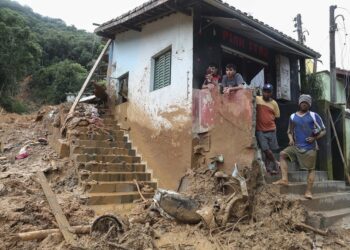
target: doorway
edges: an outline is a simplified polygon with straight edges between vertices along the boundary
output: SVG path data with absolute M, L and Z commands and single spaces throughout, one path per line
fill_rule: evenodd
M 263 69 L 267 66 L 264 65 L 249 59 L 242 56 L 236 55 L 232 52 L 229 52 L 225 50 L 223 50 L 221 62 L 222 68 L 222 75 L 226 75 L 225 69 L 226 65 L 231 63 L 237 66 L 237 72 L 241 74 L 246 83 L 249 85 L 251 80 Z

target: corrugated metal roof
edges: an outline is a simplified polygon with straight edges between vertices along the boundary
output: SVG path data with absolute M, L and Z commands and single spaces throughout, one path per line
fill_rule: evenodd
M 171 0 L 151 0 L 116 18 L 102 24 L 94 31 L 101 36 L 107 36 L 107 33 L 120 33 L 136 27 L 131 25 L 135 24 L 138 26 L 142 25 L 147 22 L 142 21 L 153 21 L 159 18 L 163 15 L 168 15 L 177 10 L 172 9 L 162 8 L 168 4 L 175 1 Z M 300 50 L 315 58 L 319 58 L 321 55 L 312 49 L 280 31 L 244 12 L 236 8 L 221 0 L 199 0 L 196 2 L 202 2 L 217 8 L 222 8 L 234 15 L 238 19 L 254 27 L 275 37 L 275 38 Z M 147 12 L 153 12 L 154 18 L 147 14 Z M 188 1 L 184 1 L 184 6 Z

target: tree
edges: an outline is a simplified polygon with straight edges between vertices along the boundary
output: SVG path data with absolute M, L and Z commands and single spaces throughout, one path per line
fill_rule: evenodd
M 38 64 L 41 53 L 41 49 L 34 35 L 26 25 L 24 19 L 14 11 L 4 8 L 6 9 L 0 9 L 0 94 L 1 100 L 14 95 L 18 88 L 17 82 L 26 75 L 31 73 L 37 64 Z
M 18 89 L 18 82 L 24 78 L 33 74 L 34 76 L 30 91 L 35 91 L 30 95 L 39 103 L 57 103 L 65 100 L 64 95 L 70 88 L 75 89 L 74 85 L 77 80 L 84 72 L 92 67 L 94 59 L 102 50 L 101 41 L 96 35 L 78 29 L 73 26 L 67 26 L 62 20 L 48 17 L 44 17 L 33 12 L 31 8 L 21 5 L 16 2 L 9 0 L 0 0 L 0 105 L 10 111 L 14 101 L 12 97 L 15 96 Z M 60 74 L 56 74 L 51 70 L 58 69 L 63 72 L 63 76 L 67 76 L 68 72 L 74 72 L 72 83 L 64 82 L 68 79 L 62 79 Z M 68 67 L 66 71 L 63 70 L 63 65 Z M 59 64 L 66 60 L 70 61 Z
M 42 103 L 57 104 L 66 101 L 66 93 L 71 92 L 75 92 L 79 90 L 83 83 L 87 75 L 86 69 L 79 64 L 69 60 L 65 60 L 60 62 L 39 70 L 33 75 L 33 79 L 30 85 L 32 90 L 32 98 L 33 98 Z

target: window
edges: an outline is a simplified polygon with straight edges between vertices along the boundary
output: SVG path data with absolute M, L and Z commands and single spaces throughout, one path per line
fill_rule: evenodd
M 119 86 L 118 95 L 119 93 L 118 103 L 123 103 L 127 101 L 128 99 L 128 83 L 129 73 L 127 73 L 118 78 L 119 82 Z
M 171 49 L 170 49 L 157 56 L 153 58 L 154 62 L 154 69 L 153 90 L 156 90 L 162 88 L 171 84 Z

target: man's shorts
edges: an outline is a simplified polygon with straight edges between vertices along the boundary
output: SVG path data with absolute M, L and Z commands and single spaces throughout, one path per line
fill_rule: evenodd
M 279 149 L 279 146 L 277 140 L 276 131 L 263 132 L 261 131 L 256 131 L 256 137 L 262 151 L 265 151 L 269 149 L 274 151 Z
M 290 161 L 294 162 L 297 161 L 301 169 L 311 170 L 315 170 L 317 151 L 314 149 L 305 151 L 307 150 L 300 149 L 295 146 L 289 146 L 282 151 L 282 152 L 286 154 L 289 157 Z

